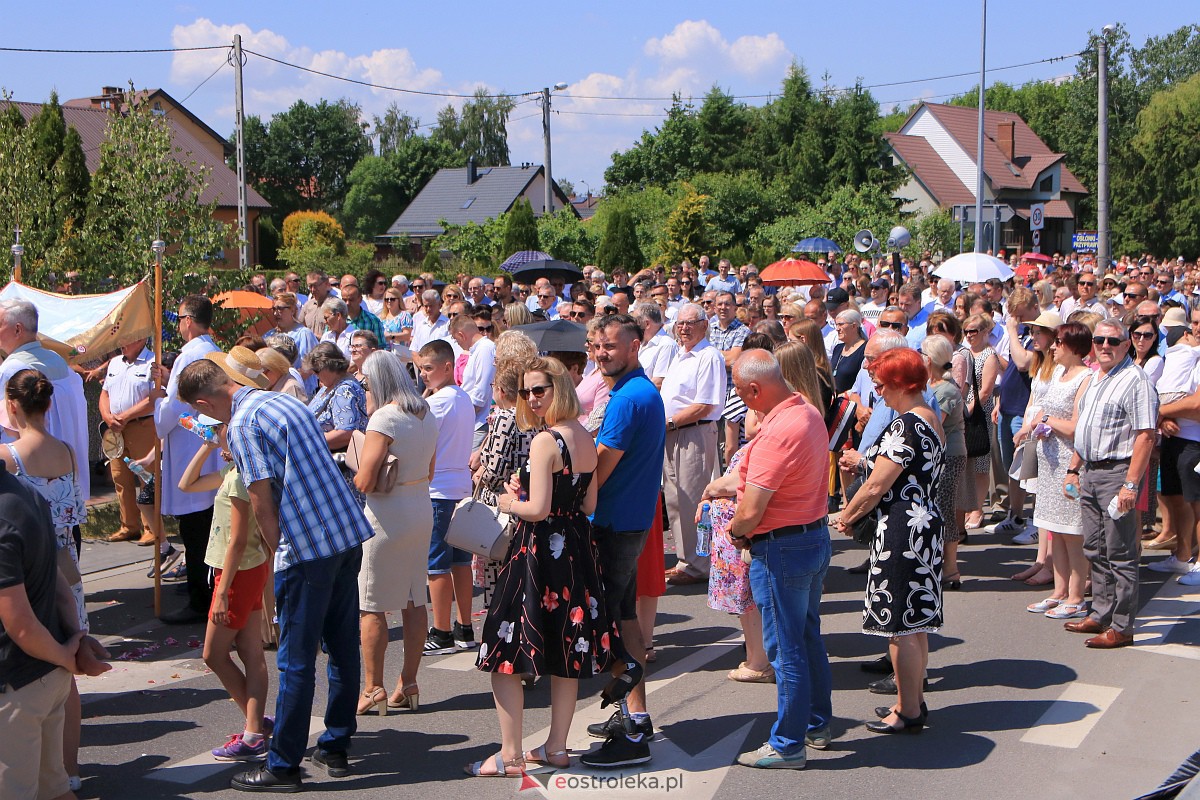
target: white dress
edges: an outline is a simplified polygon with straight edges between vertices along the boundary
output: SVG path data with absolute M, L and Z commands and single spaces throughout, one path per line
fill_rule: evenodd
M 1054 533 L 1083 534 L 1080 503 L 1065 496 L 1062 489 L 1073 450 L 1073 441 L 1057 434 L 1038 440 L 1038 472 L 1033 523 L 1037 527 Z M 1063 381 L 1064 367 L 1056 366 L 1050 381 L 1040 399 L 1042 413 L 1058 419 L 1069 419 L 1074 415 L 1075 400 L 1080 384 L 1093 373 L 1084 368 L 1069 381 Z

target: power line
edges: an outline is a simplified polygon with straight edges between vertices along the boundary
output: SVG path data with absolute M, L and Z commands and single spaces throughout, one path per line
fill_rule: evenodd
M 229 49 L 230 45 L 212 45 L 191 47 L 168 48 L 128 49 L 76 49 L 0 47 L 0 52 L 43 53 L 58 54 L 137 54 L 189 52 L 225 49 Z
M 243 52 L 254 55 L 269 61 L 294 69 L 312 74 L 369 88 L 423 96 L 444 97 L 470 99 L 483 98 L 494 99 L 527 97 L 535 92 L 529 92 L 498 94 L 465 94 L 427 91 L 382 85 L 317 70 L 289 62 L 248 49 L 243 47 Z
M 218 73 L 223 68 L 229 64 L 228 59 L 223 59 L 216 69 L 181 100 L 178 102 L 184 103 Z

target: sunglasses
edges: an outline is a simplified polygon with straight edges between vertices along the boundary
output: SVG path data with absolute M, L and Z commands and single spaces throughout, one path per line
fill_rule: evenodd
M 554 387 L 551 385 L 540 385 L 519 389 L 518 394 L 521 398 L 527 400 L 531 395 L 535 398 L 541 399 L 549 389 Z
M 415 283 L 410 285 L 410 288 L 415 292 L 419 292 L 425 289 L 425 284 L 417 284 Z
M 539 294 L 537 299 L 554 299 L 555 296 L 550 294 Z
M 780 318 L 784 320 L 788 320 L 788 321 L 796 319 L 796 316 L 792 314 L 779 314 Z
M 1084 287 L 1094 287 L 1097 283 L 1094 281 L 1079 281 L 1077 286 Z
M 890 322 L 879 320 L 876 327 L 897 330 L 901 330 L 905 323 L 897 322 Z
M 710 300 L 702 300 L 700 304 L 705 306 L 709 305 L 712 305 L 714 301 Z
M 576 318 L 581 319 L 585 318 L 587 316 L 587 312 L 573 311 L 567 315 L 569 318 L 576 319 Z
M 399 302 L 401 298 L 391 297 L 385 297 L 384 300 L 386 302 Z
M 1092 340 L 1094 345 L 1098 346 L 1105 345 L 1116 348 L 1126 340 L 1119 337 L 1109 336 L 1093 336 Z
M 385 285 L 385 286 L 389 284 L 389 281 L 388 281 L 384 279 L 378 279 L 375 283 L 374 285 Z
M 1127 292 L 1123 295 L 1128 299 L 1137 300 L 1141 300 L 1146 298 L 1148 294 L 1142 293 L 1129 293 Z
M 982 329 L 978 328 L 973 329 L 964 329 L 963 332 L 966 335 L 972 335 L 979 334 Z
M 1131 333 L 1131 337 L 1145 340 L 1155 338 L 1156 334 L 1152 331 L 1136 331 Z
M 460 312 L 451 312 L 446 315 L 448 319 L 453 319 L 459 316 Z
M 493 325 L 477 325 L 477 330 L 480 332 L 485 334 L 490 333 L 493 329 Z

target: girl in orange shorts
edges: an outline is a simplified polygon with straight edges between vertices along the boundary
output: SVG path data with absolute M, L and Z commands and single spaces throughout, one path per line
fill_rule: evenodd
M 199 492 L 216 490 L 212 525 L 204 562 L 215 570 L 215 583 L 203 653 L 204 662 L 218 677 L 245 717 L 244 731 L 231 735 L 224 745 L 212 750 L 213 757 L 223 761 L 259 761 L 265 759 L 271 719 L 263 716 L 268 688 L 268 680 L 261 634 L 263 607 L 262 600 L 265 583 L 272 573 L 272 564 L 249 504 L 249 495 L 226 448 L 225 429 L 222 425 L 216 443 L 204 443 L 191 462 L 180 481 L 181 491 Z M 220 471 L 201 475 L 203 464 L 218 446 L 226 463 Z M 232 660 L 231 651 L 235 643 L 241 668 Z

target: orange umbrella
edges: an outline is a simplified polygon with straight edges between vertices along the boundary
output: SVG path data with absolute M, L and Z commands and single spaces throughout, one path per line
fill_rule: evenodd
M 809 261 L 792 258 L 788 258 L 769 265 L 759 274 L 764 285 L 773 286 L 785 286 L 818 285 L 829 283 L 831 279 L 819 265 Z
M 258 293 L 244 290 L 235 290 L 222 293 L 213 298 L 214 305 L 220 305 L 229 309 L 261 309 L 266 310 L 271 308 L 273 304 L 272 299 Z

